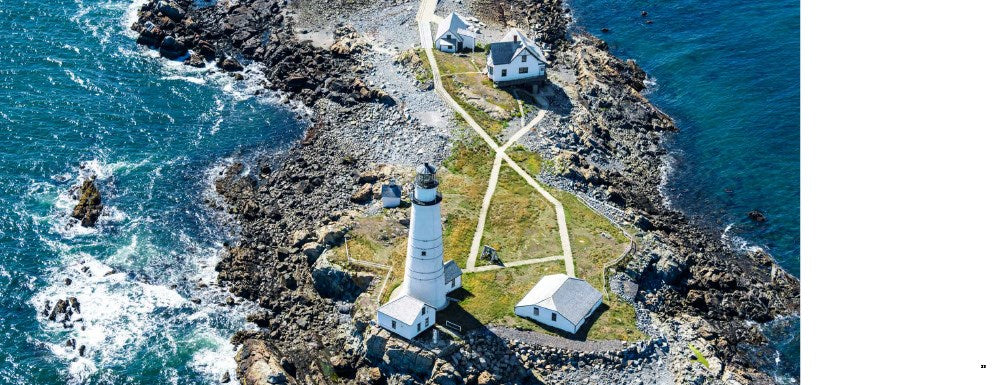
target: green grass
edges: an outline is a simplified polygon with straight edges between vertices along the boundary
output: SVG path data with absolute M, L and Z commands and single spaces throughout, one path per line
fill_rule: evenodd
M 536 175 L 543 169 L 543 160 L 540 155 L 527 149 L 520 145 L 515 145 L 507 149 L 506 153 L 521 167 L 527 172 L 532 175 Z
M 500 171 L 498 184 L 489 209 L 482 244 L 490 246 L 497 250 L 501 260 L 508 263 L 515 261 L 548 257 L 562 254 L 555 208 L 509 166 L 503 166 Z M 479 260 L 478 265 L 487 265 L 489 261 Z
M 513 116 L 519 114 L 516 98 L 502 89 L 496 88 L 488 77 L 478 72 L 485 67 L 485 52 L 477 52 L 462 56 L 444 53 L 434 53 L 442 78 L 442 83 L 445 89 L 456 101 L 488 134 L 497 139 L 507 126 L 507 122 L 493 118 L 485 111 L 469 103 L 462 95 L 461 91 L 464 89 L 475 95 L 481 97 L 484 102 L 491 104 Z
M 462 309 L 475 317 L 481 324 L 496 323 L 511 325 L 521 319 L 513 314 L 514 305 L 533 287 L 542 276 L 565 272 L 562 262 L 548 262 L 546 263 L 515 267 L 476 273 L 468 273 L 463 275 L 463 288 L 470 293 L 458 303 Z
M 466 133 L 464 138 L 455 139 L 452 155 L 444 162 L 444 171 L 440 176 L 441 182 L 439 188 L 443 198 L 442 205 L 442 213 L 447 219 L 443 236 L 445 252 L 444 260 L 454 259 L 459 267 L 465 268 L 466 261 L 475 231 L 493 160 L 493 152 L 477 137 L 473 137 Z

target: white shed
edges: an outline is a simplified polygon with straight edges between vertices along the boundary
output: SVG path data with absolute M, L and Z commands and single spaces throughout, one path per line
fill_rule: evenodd
M 461 279 L 462 271 L 457 265 L 454 260 L 450 260 L 444 264 L 445 284 L 448 293 L 462 287 L 462 283 Z
M 422 332 L 430 328 L 436 321 L 436 311 L 431 307 L 419 300 L 408 295 L 403 295 L 379 307 L 377 317 L 377 321 L 380 327 L 408 339 L 412 339 Z
M 511 29 L 501 41 L 490 44 L 487 54 L 487 73 L 497 86 L 503 86 L 541 82 L 545 80 L 547 63 L 541 49 L 517 29 Z
M 452 11 L 438 26 L 437 32 L 435 36 L 435 45 L 438 50 L 451 53 L 475 49 L 475 33 L 469 29 L 469 24 L 463 17 Z
M 580 279 L 571 277 L 565 274 L 556 274 L 543 277 L 515 306 L 515 314 L 571 333 L 576 333 L 588 318 L 602 303 L 602 294 L 586 282 Z

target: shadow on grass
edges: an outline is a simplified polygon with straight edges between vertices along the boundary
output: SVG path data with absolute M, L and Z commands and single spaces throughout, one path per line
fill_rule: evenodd
M 531 94 L 531 86 L 527 85 L 511 86 L 507 89 L 509 93 L 526 104 L 533 106 L 539 109 L 546 109 L 560 115 L 568 115 L 572 110 L 572 102 L 564 89 L 546 80 L 546 83 L 540 86 L 539 94 Z M 538 98 L 545 98 L 546 103 L 540 103 Z
M 453 302 L 446 308 L 437 312 L 436 317 L 436 323 L 461 334 L 465 334 L 479 329 L 484 326 L 482 322 L 463 308 L 457 302 Z M 450 297 L 462 300 L 474 296 L 464 288 L 458 289 L 449 294 Z M 455 329 L 450 325 L 458 325 L 460 330 Z

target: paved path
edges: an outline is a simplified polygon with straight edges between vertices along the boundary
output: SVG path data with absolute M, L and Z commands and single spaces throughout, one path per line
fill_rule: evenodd
M 470 272 L 480 272 L 500 269 L 504 268 L 521 266 L 555 261 L 564 260 L 564 256 L 560 255 L 547 257 L 526 260 L 515 261 L 502 265 L 487 265 L 463 269 L 463 272 L 469 273 Z
M 434 53 L 430 25 L 431 20 L 440 22 L 440 17 L 434 16 L 437 0 L 422 0 L 416 18 L 418 23 L 421 45 L 425 52 L 431 68 L 434 80 L 435 90 L 448 106 L 457 112 L 466 122 L 487 144 L 496 153 L 498 158 L 503 160 L 554 206 L 556 210 L 564 261 L 567 275 L 575 276 L 575 269 L 564 210 L 561 204 L 511 158 L 504 151 L 513 141 L 510 141 L 501 149 L 490 135 L 459 105 L 445 89 L 441 80 L 441 76 Z M 498 161 L 494 160 L 494 172 L 491 172 L 491 181 L 487 190 L 487 198 L 484 198 L 483 209 L 480 214 L 480 223 L 484 228 L 487 210 L 499 173 Z M 467 267 L 475 268 L 475 259 L 478 255 L 478 249 L 477 238 L 480 244 L 482 234 L 477 225 L 477 235 L 474 240 Z M 534 125 L 530 123 L 511 138 L 515 141 L 522 136 Z M 534 120 L 535 124 L 544 116 L 544 112 L 540 112 L 538 117 Z
M 490 205 L 498 183 L 498 179 L 503 159 L 501 155 L 505 150 L 536 125 L 544 118 L 546 111 L 543 110 L 526 126 L 520 130 L 505 143 L 495 157 L 491 171 L 491 175 L 481 208 L 476 230 L 470 250 L 466 266 L 469 267 L 474 267 L 476 263 L 482 243 L 481 244 Z

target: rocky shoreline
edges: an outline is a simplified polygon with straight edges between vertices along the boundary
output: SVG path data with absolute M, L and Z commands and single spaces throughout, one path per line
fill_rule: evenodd
M 554 101 L 555 125 L 527 135 L 528 145 L 559 166 L 542 179 L 553 185 L 608 204 L 623 214 L 615 218 L 642 229 L 634 254 L 616 267 L 612 287 L 638 308 L 641 327 L 655 339 L 595 356 L 558 348 L 532 348 L 484 330 L 442 349 L 426 340 L 413 347 L 374 329 L 366 322 L 381 278 L 379 272 L 349 273 L 319 257 L 341 244 L 367 203 L 374 198 L 372 188 L 393 175 L 383 165 L 405 165 L 422 161 L 441 162 L 450 150 L 450 132 L 416 116 L 412 106 L 431 106 L 433 101 L 414 100 L 407 86 L 391 93 L 370 74 L 394 70 L 374 56 L 372 39 L 344 21 L 372 9 L 414 15 L 419 2 L 395 0 L 260 0 L 205 2 L 185 0 L 147 2 L 139 11 L 138 42 L 192 66 L 213 65 L 240 80 L 249 65 L 260 66 L 265 87 L 314 111 L 302 140 L 277 158 L 234 164 L 217 177 L 216 188 L 239 226 L 239 241 L 229 246 L 218 267 L 220 282 L 242 299 L 255 302 L 264 310 L 248 317 L 259 328 L 235 334 L 239 380 L 246 384 L 419 383 L 453 384 L 658 382 L 657 373 L 670 373 L 678 383 L 774 384 L 766 358 L 773 356 L 758 325 L 784 315 L 798 314 L 799 283 L 764 253 L 735 251 L 715 235 L 693 225 L 683 214 L 662 205 L 658 189 L 665 143 L 675 128 L 671 119 L 651 105 L 642 94 L 646 74 L 633 62 L 617 59 L 597 37 L 568 33 L 570 15 L 561 0 L 472 1 L 470 11 L 485 22 L 500 26 L 514 25 L 537 32 L 537 40 L 549 48 L 556 84 L 566 91 Z M 691 362 L 688 344 L 696 345 L 711 360 L 710 368 Z M 404 150 L 416 137 L 427 147 L 407 154 Z M 409 76 L 404 68 L 396 76 Z

